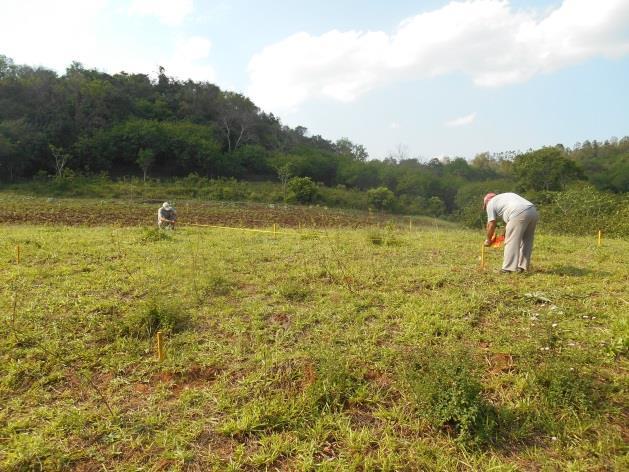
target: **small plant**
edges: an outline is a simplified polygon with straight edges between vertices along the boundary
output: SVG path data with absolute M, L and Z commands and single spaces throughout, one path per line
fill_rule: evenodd
M 600 392 L 596 391 L 594 384 L 591 378 L 585 375 L 578 373 L 576 369 L 562 363 L 543 366 L 536 374 L 536 383 L 538 392 L 543 396 L 544 401 L 549 407 L 563 411 L 568 407 L 581 412 L 586 412 L 592 409 L 599 398 Z
M 173 333 L 184 330 L 189 321 L 188 316 L 183 313 L 180 308 L 173 305 L 169 305 L 152 303 L 144 308 L 133 314 L 127 319 L 122 328 L 123 334 L 140 338 L 150 338 L 155 335 L 158 331 L 164 331 Z
M 369 241 L 374 245 L 397 246 L 402 245 L 402 239 L 400 239 L 399 234 L 392 223 L 388 223 L 383 230 L 378 229 L 370 231 L 367 236 Z
M 143 232 L 140 238 L 140 242 L 149 242 L 168 241 L 172 240 L 172 236 L 165 231 L 158 228 L 146 228 Z
M 419 413 L 427 419 L 432 425 L 454 433 L 460 441 L 467 443 L 484 443 L 490 439 L 496 427 L 496 414 L 488 403 L 483 399 L 479 373 L 469 353 L 461 349 L 454 348 L 450 349 L 431 347 L 422 355 L 415 358 L 407 372 L 407 379 L 412 395 L 417 403 Z

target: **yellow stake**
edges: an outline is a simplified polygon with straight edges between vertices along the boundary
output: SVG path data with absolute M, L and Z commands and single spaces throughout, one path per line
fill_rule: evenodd
M 274 222 L 273 227 L 273 232 L 274 236 L 276 236 L 277 228 L 277 226 Z
M 17 245 L 16 248 L 16 260 L 17 264 L 20 264 L 20 245 Z
M 409 232 L 412 232 L 412 219 L 413 218 L 409 217 Z
M 160 362 L 164 360 L 165 356 L 163 342 L 162 336 L 162 332 L 158 331 L 156 335 L 157 341 L 157 357 Z
M 598 247 L 602 246 L 601 245 L 601 239 L 602 233 L 600 229 L 598 232 Z

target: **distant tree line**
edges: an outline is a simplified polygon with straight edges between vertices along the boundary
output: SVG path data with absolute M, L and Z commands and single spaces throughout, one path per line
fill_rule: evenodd
M 459 157 L 434 159 L 424 162 L 408 156 L 401 150 L 381 160 L 370 159 L 364 147 L 345 138 L 332 142 L 320 136 L 310 136 L 304 127 L 291 128 L 282 124 L 278 117 L 262 111 L 249 99 L 241 94 L 225 91 L 208 82 L 179 81 L 167 76 L 161 67 L 155 81 L 143 74 L 122 73 L 111 75 L 73 63 L 62 76 L 50 70 L 15 64 L 11 59 L 0 55 L 0 181 L 9 182 L 45 174 L 62 178 L 69 173 L 89 175 L 107 172 L 112 178 L 135 175 L 144 178 L 182 177 L 193 173 L 203 177 L 280 181 L 286 195 L 289 187 L 306 201 L 315 201 L 317 184 L 366 191 L 371 205 L 377 208 L 438 216 L 465 213 L 467 207 L 477 208 L 478 197 L 489 190 L 499 191 L 514 190 L 526 192 L 557 191 L 576 181 L 586 181 L 601 191 L 623 193 L 629 191 L 629 138 L 578 143 L 570 149 L 560 145 L 520 153 L 480 154 L 470 161 Z

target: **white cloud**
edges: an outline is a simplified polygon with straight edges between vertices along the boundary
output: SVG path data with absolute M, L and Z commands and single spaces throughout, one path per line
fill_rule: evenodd
M 450 127 L 458 127 L 465 126 L 471 124 L 475 121 L 476 116 L 476 112 L 460 117 L 450 120 L 445 123 L 445 126 Z
M 176 26 L 181 24 L 192 12 L 194 8 L 193 0 L 132 0 L 128 10 L 129 14 L 141 16 L 152 16 L 156 17 L 164 24 L 171 26 Z
M 134 41 L 128 41 L 128 35 L 119 37 L 113 33 L 116 21 L 128 18 L 126 9 L 121 10 L 114 2 L 106 0 L 61 0 L 57 3 L 46 0 L 24 0 L 20 2 L 7 2 L 2 11 L 2 26 L 0 30 L 0 53 L 14 59 L 15 63 L 36 66 L 40 65 L 61 72 L 75 60 L 81 62 L 88 68 L 94 67 L 109 73 L 116 73 L 122 71 L 155 75 L 159 66 L 165 67 L 167 74 L 183 80 L 216 81 L 216 74 L 209 61 L 212 44 L 208 38 L 197 36 L 187 37 L 164 26 L 151 36 L 141 34 L 133 35 Z M 161 35 L 159 47 L 155 35 Z
M 398 129 L 400 128 L 400 124 L 397 122 L 391 122 L 389 126 L 390 129 Z
M 287 111 L 312 98 L 329 98 L 341 101 L 351 101 L 377 86 L 400 78 L 417 79 L 458 72 L 469 75 L 477 86 L 501 86 L 525 81 L 538 74 L 553 71 L 597 56 L 620 57 L 629 52 L 629 0 L 566 0 L 557 8 L 540 13 L 530 10 L 514 10 L 507 0 L 473 0 L 464 2 L 452 1 L 442 8 L 405 19 L 393 33 L 348 31 L 331 31 L 315 37 L 303 31 L 266 47 L 252 58 L 249 65 L 250 82 L 249 93 L 264 109 Z
M 213 81 L 216 75 L 213 68 L 206 63 L 212 45 L 209 39 L 202 37 L 191 37 L 184 40 L 181 40 L 176 43 L 174 54 L 170 57 L 165 58 L 163 61 L 168 75 L 173 76 L 185 80 L 190 79 L 202 81 Z
M 5 2 L 2 6 L 2 20 L 0 28 L 0 53 L 14 59 L 18 62 L 35 66 L 43 65 L 63 71 L 73 60 L 84 61 L 90 57 L 97 42 L 94 26 L 98 17 L 107 8 L 107 0 L 86 1 L 82 0 L 65 0 L 58 2 L 43 0 L 26 0 L 18 2 Z

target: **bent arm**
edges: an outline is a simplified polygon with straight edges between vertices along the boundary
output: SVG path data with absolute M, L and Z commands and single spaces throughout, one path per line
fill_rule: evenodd
M 492 220 L 487 223 L 486 230 L 486 237 L 485 244 L 488 245 L 490 244 L 494 237 L 495 232 L 497 223 L 496 220 Z

